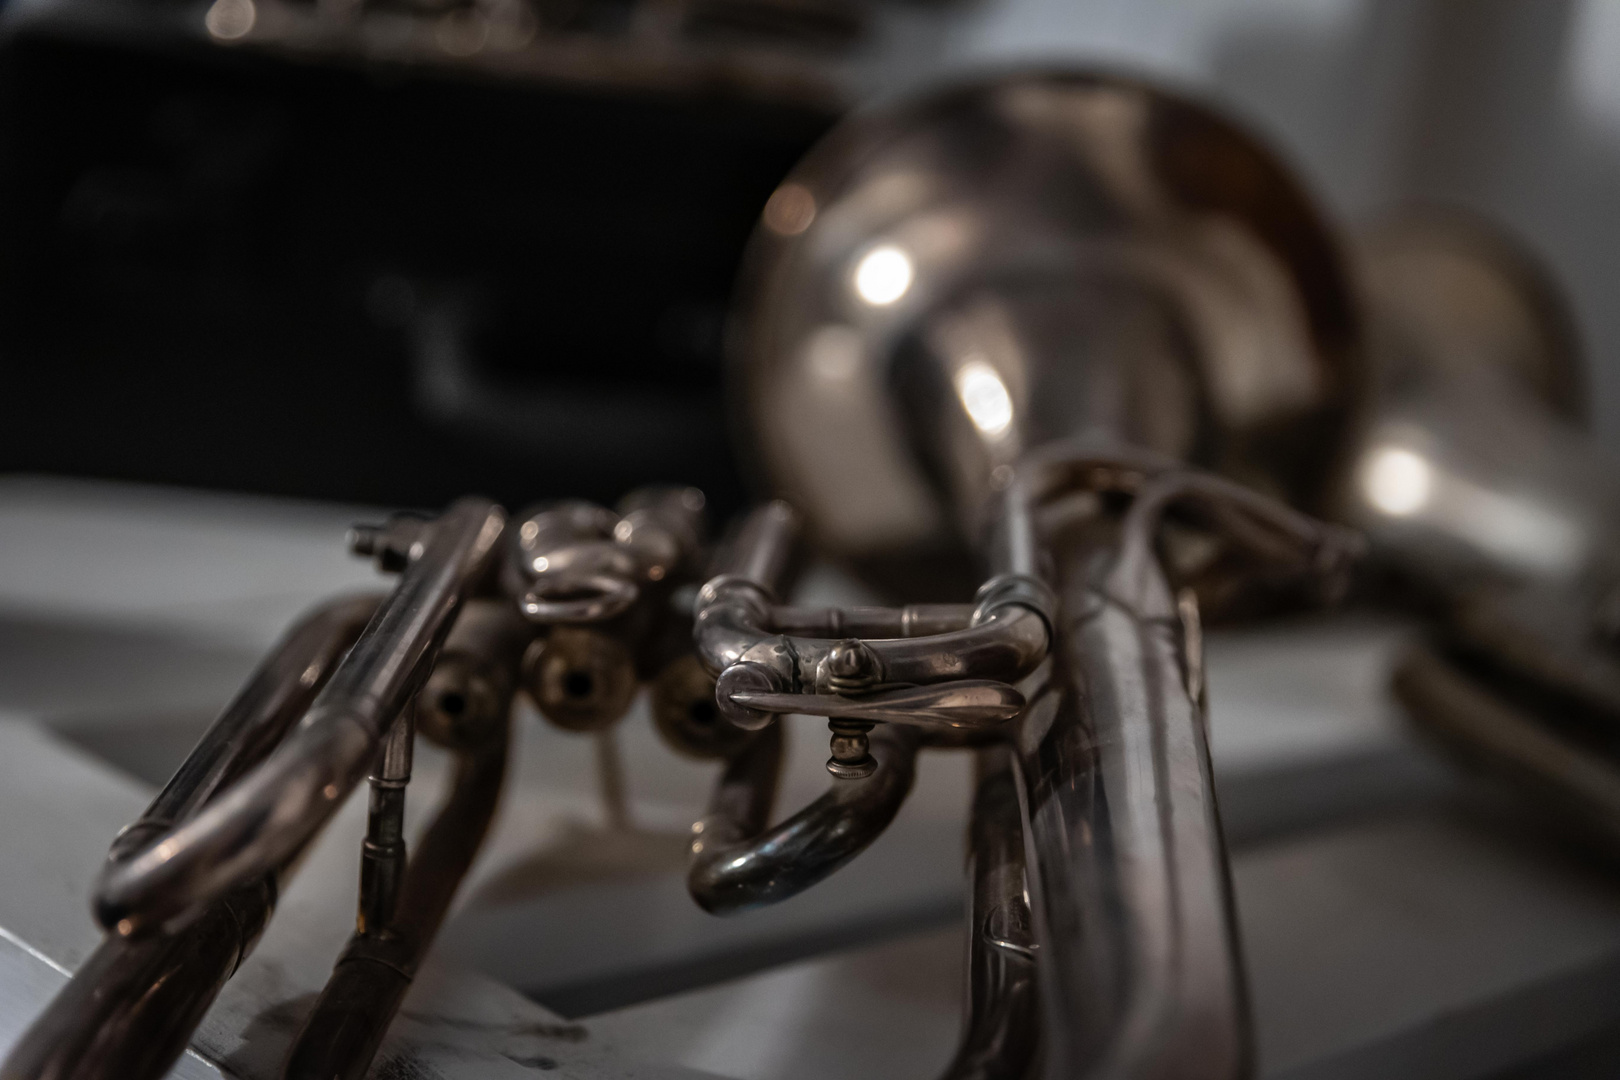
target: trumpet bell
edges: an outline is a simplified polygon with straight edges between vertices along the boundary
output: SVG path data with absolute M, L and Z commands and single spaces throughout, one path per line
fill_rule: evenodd
M 1098 75 L 1028 74 L 958 88 L 848 120 L 817 146 L 767 203 L 745 263 L 733 360 L 753 442 L 775 490 L 802 510 L 821 549 L 858 559 L 971 540 L 998 469 L 1053 438 L 1100 436 L 1227 473 L 1299 504 L 1316 502 L 1334 465 L 1333 449 L 1356 411 L 1362 382 L 1353 305 L 1332 234 L 1298 186 L 1263 147 L 1235 126 L 1194 103 L 1129 79 Z

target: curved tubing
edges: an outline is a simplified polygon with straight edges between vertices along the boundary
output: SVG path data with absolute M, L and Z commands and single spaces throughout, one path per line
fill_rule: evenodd
M 132 939 L 108 935 L 16 1044 L 0 1070 L 3 1080 L 153 1080 L 167 1073 L 228 978 L 251 951 L 273 908 L 276 890 L 272 875 L 211 903 L 183 932 Z M 280 640 L 137 822 L 125 829 L 113 845 L 109 860 L 120 863 L 149 845 L 150 838 L 193 816 L 212 796 L 265 757 L 300 718 L 377 607 L 378 596 L 354 596 L 327 602 L 304 617 Z
M 903 631 L 920 630 L 924 635 L 863 639 L 883 682 L 920 685 L 970 677 L 1016 683 L 1042 662 L 1049 647 L 1048 618 L 1037 596 L 1045 590 L 1032 575 L 1036 562 L 1033 526 L 1023 489 L 1015 485 L 999 503 L 993 522 L 991 546 L 996 574 L 981 592 L 982 601 L 965 626 L 957 626 L 955 609 L 937 609 L 927 618 L 905 612 L 863 617 L 862 621 L 884 630 L 898 623 Z M 802 609 L 778 608 L 772 598 L 797 534 L 797 517 L 784 503 L 772 502 L 754 511 L 745 523 L 725 570 L 704 586 L 693 622 L 697 654 L 711 674 L 719 674 L 757 646 L 768 644 L 787 657 L 794 667 L 793 684 L 781 690 L 815 687 L 821 663 L 840 639 L 777 635 L 774 616 L 779 612 L 801 626 L 807 621 Z
M 695 901 L 711 914 L 731 914 L 785 900 L 821 881 L 856 856 L 884 831 L 911 790 L 920 738 L 907 728 L 884 725 L 870 735 L 870 752 L 878 761 L 877 771 L 863 779 L 835 779 L 825 795 L 774 828 L 765 830 L 778 779 L 782 744 L 779 723 L 764 729 L 727 767 L 711 801 L 708 815 L 694 826 L 688 888 Z
M 996 610 L 974 627 L 915 638 L 861 639 L 878 659 L 883 682 L 921 685 L 965 678 L 980 678 L 1014 683 L 1028 674 L 1045 658 L 1048 646 L 1047 624 L 1041 614 L 1020 605 L 1009 605 Z M 707 602 L 698 611 L 694 627 L 699 655 L 712 674 L 718 674 L 756 645 L 768 643 L 782 648 L 792 658 L 799 685 L 815 687 L 819 666 L 840 639 L 796 637 L 774 634 L 768 620 L 769 607 L 758 602 L 760 595 L 748 581 L 728 581 L 706 585 Z
M 377 609 L 381 595 L 367 594 L 340 598 L 324 603 L 301 618 L 283 637 L 204 735 L 139 820 L 122 830 L 109 850 L 108 863 L 122 865 L 152 846 L 155 839 L 190 818 L 230 784 L 269 755 L 308 708 Z
M 1332 592 L 1345 587 L 1351 567 L 1365 547 L 1358 533 L 1304 516 L 1281 503 L 1221 477 L 1191 470 L 1176 470 L 1143 482 L 1121 526 L 1117 560 L 1108 587 L 1148 617 L 1167 618 L 1174 615 L 1175 604 L 1155 551 L 1155 538 L 1165 511 L 1174 504 L 1193 505 L 1209 517 L 1214 529 L 1263 559 L 1287 567 L 1290 563 Z
M 1086 436 L 1047 443 L 1020 462 L 1020 476 L 1035 502 L 1074 489 L 1123 492 L 1134 496 L 1123 530 L 1130 538 L 1121 547 L 1123 557 L 1153 556 L 1153 536 L 1167 507 L 1175 502 L 1198 507 L 1214 530 L 1236 541 L 1256 555 L 1285 563 L 1316 560 L 1307 569 L 1320 573 L 1342 571 L 1365 547 L 1359 534 L 1315 519 L 1241 484 L 1147 450 Z
M 179 921 L 232 889 L 280 866 L 323 826 L 366 771 L 383 736 L 422 681 L 462 602 L 485 578 L 506 519 L 501 508 L 483 499 L 462 499 L 433 523 L 422 554 L 405 568 L 400 579 L 296 729 L 269 757 L 190 820 L 151 841 L 128 861 L 108 864 L 98 884 L 94 906 L 102 924 L 128 937 Z
M 282 1075 L 288 1080 L 359 1080 L 366 1075 L 422 959 L 436 935 L 454 895 L 482 843 L 497 806 L 505 772 L 509 725 L 503 724 L 481 747 L 458 754 L 451 792 L 408 863 L 393 918 L 381 933 L 356 933 L 350 941 L 288 1054 Z
M 1026 1080 L 1037 1047 L 1039 1023 L 1036 972 L 1038 958 L 1025 897 L 1023 828 L 1009 749 L 1001 745 L 978 752 L 980 778 L 975 793 L 969 835 L 968 961 L 963 1035 L 956 1054 L 940 1080 Z

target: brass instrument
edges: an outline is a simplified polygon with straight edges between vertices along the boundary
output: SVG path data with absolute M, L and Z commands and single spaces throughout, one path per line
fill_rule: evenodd
M 1395 690 L 1419 727 L 1459 758 L 1536 793 L 1538 803 L 1561 810 L 1610 845 L 1620 833 L 1620 779 L 1610 733 L 1620 716 L 1620 657 L 1615 653 L 1616 599 L 1620 592 L 1620 493 L 1612 463 L 1582 429 L 1584 386 L 1573 335 L 1555 283 L 1531 256 L 1499 228 L 1458 211 L 1412 211 L 1369 232 L 1362 242 L 1379 391 L 1343 495 L 1344 515 L 1367 531 L 1379 562 L 1425 600 L 1437 629 L 1407 653 L 1395 674 Z
M 526 691 L 550 720 L 573 731 L 608 732 L 642 682 L 652 682 L 659 728 L 680 752 L 724 761 L 707 813 L 692 829 L 689 891 L 711 913 L 743 912 L 811 888 L 860 853 L 899 812 L 922 749 L 966 749 L 978 763 L 970 840 L 968 1020 L 950 1077 L 1239 1077 L 1250 1067 L 1247 1007 L 1205 729 L 1201 612 L 1256 610 L 1341 588 L 1356 539 L 1289 508 L 1323 503 L 1358 414 L 1360 342 L 1351 291 L 1330 232 L 1296 184 L 1250 137 L 1204 108 L 1139 82 L 1102 76 L 1028 74 L 959 87 L 846 121 L 779 188 L 764 210 L 739 297 L 735 382 L 760 469 L 774 492 L 724 543 L 705 548 L 701 495 L 680 488 L 635 494 L 617 511 L 570 502 L 519 515 L 467 498 L 433 519 L 404 516 L 354 533 L 353 548 L 400 576 L 386 598 L 334 603 L 291 632 L 145 815 L 115 843 L 94 900 L 108 939 L 0 1066 L 4 1080 L 160 1076 L 270 915 L 277 882 L 363 776 L 372 788 L 356 931 L 292 1047 L 286 1077 L 362 1077 L 489 823 L 501 782 L 512 695 Z M 786 603 L 800 536 L 918 603 L 872 608 L 805 608 Z M 830 728 L 827 793 L 772 825 L 785 716 L 825 717 Z M 453 790 L 414 854 L 406 852 L 401 817 L 416 733 L 459 755 Z M 702 580 L 689 611 L 675 601 Z
M 977 952 L 1035 956 L 1045 1076 L 1238 1076 L 1247 1068 L 1247 1020 L 1202 715 L 1199 594 L 1232 607 L 1285 579 L 1335 579 L 1355 544 L 1253 489 L 1307 503 L 1331 474 L 1336 438 L 1351 423 L 1357 377 L 1354 321 L 1332 241 L 1303 194 L 1248 137 L 1205 110 L 1139 83 L 1106 77 L 1035 75 L 966 86 L 844 124 L 789 177 L 766 207 L 743 289 L 740 381 L 762 462 L 782 493 L 805 512 L 820 547 L 870 567 L 947 562 L 962 547 L 977 546 L 991 569 L 960 629 L 921 639 L 803 641 L 772 617 L 769 579 L 729 574 L 708 585 L 697 617 L 700 654 L 718 671 L 722 709 L 744 726 L 780 711 L 832 716 L 834 773 L 862 748 L 849 720 L 937 725 L 932 713 L 986 679 L 1014 684 L 1027 705 L 1008 737 L 1023 810 L 1024 848 L 974 852 L 983 892 L 994 894 L 1027 852 L 1028 903 L 1001 904 L 974 927 L 974 1008 L 954 1075 L 971 1075 L 989 1047 L 1004 1046 L 995 1075 L 1020 1075 L 1035 1053 L 1010 998 L 1028 1003 L 1027 972 Z M 844 704 L 862 686 L 876 703 L 911 694 L 914 718 Z M 708 622 L 753 628 L 754 640 L 705 635 Z M 903 772 L 908 748 L 897 738 L 885 751 Z M 1252 488 L 1189 467 L 1215 468 Z

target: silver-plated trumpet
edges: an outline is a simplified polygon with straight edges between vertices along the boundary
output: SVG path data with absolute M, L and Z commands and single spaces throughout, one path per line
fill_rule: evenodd
M 323 606 L 289 632 L 150 807 L 114 844 L 94 899 L 109 937 L 0 1066 L 5 1077 L 157 1077 L 168 1070 L 218 991 L 252 948 L 272 912 L 280 878 L 369 768 L 371 792 L 356 930 L 293 1044 L 283 1071 L 287 1077 L 363 1076 L 486 831 L 501 792 L 512 698 L 525 679 L 541 707 L 573 729 L 610 725 L 629 706 L 629 697 L 600 687 L 635 682 L 634 655 L 656 663 L 667 650 L 666 593 L 688 575 L 701 533 L 701 496 L 687 490 L 638 492 L 620 514 L 579 504 L 537 510 L 510 528 L 503 510 L 483 500 L 462 500 L 434 519 L 402 515 L 381 526 L 355 529 L 352 548 L 401 576 L 389 596 L 342 599 Z M 417 732 L 455 753 L 451 791 L 409 859 L 402 827 L 414 736 Z
M 1253 141 L 1205 110 L 1137 83 L 1105 77 L 1024 76 L 970 86 L 855 119 L 834 132 L 771 197 L 745 273 L 737 370 L 760 462 L 780 493 L 806 514 L 815 543 L 894 584 L 896 567 L 948 564 L 956 552 L 977 547 L 990 571 L 971 609 L 935 613 L 929 636 L 874 638 L 922 621 L 901 611 L 819 618 L 825 639 L 797 637 L 771 596 L 775 552 L 765 542 L 705 587 L 696 620 L 700 656 L 717 676 L 721 711 L 742 727 L 791 711 L 830 717 L 833 774 L 835 790 L 804 815 L 838 815 L 840 784 L 863 784 L 881 815 L 909 781 L 910 754 L 944 726 L 956 741 L 1011 741 L 1021 800 L 1030 913 L 1011 900 L 973 926 L 972 1013 L 956 1075 L 1023 1075 L 1040 1028 L 1045 1075 L 1227 1077 L 1245 1072 L 1248 1028 L 1203 721 L 1198 591 L 1231 606 L 1256 597 L 1255 583 L 1336 575 L 1354 544 L 1258 493 L 1191 467 L 1214 467 L 1270 493 L 1303 502 L 1325 489 L 1339 435 L 1349 429 L 1357 377 L 1354 317 L 1331 239 L 1298 189 Z M 728 775 L 693 846 L 699 901 L 722 908 L 765 901 L 822 870 L 812 859 L 794 859 L 805 879 L 771 864 L 786 846 L 836 866 L 848 848 L 802 846 L 798 817 L 760 834 L 766 768 Z M 1012 847 L 975 852 L 976 889 L 998 896 L 1017 871 Z M 1026 1017 L 1032 951 L 1042 1019 Z M 869 828 L 839 833 L 849 847 L 870 841 Z M 723 852 L 710 863 L 709 835 L 719 826 Z M 1023 700 L 1017 723 L 1000 720 Z
M 652 682 L 658 727 L 679 751 L 725 761 L 706 816 L 693 827 L 689 891 L 710 912 L 737 913 L 800 893 L 855 857 L 895 818 L 924 748 L 971 749 L 978 763 L 970 857 L 968 1025 L 949 1076 L 1237 1077 L 1249 1067 L 1246 1003 L 1205 730 L 1201 611 L 1254 609 L 1339 580 L 1356 542 L 1284 505 L 1320 502 L 1354 418 L 1360 375 L 1355 307 L 1330 234 L 1290 177 L 1249 137 L 1208 111 L 1140 83 L 1109 77 L 1026 74 L 968 86 L 848 120 L 771 197 L 743 277 L 734 375 L 756 462 L 776 493 L 713 553 L 704 552 L 700 495 L 679 488 L 636 495 L 617 511 L 566 502 L 508 518 L 482 499 L 356 532 L 354 547 L 401 576 L 361 630 L 358 602 L 326 608 L 284 642 L 142 820 L 115 845 L 95 900 L 110 937 L 0 1068 L 4 1080 L 160 1076 L 269 915 L 275 883 L 369 769 L 371 793 L 357 929 L 290 1052 L 287 1077 L 363 1076 L 487 826 L 499 791 L 513 694 L 526 691 L 550 720 L 573 731 L 609 732 L 640 683 Z M 905 606 L 818 610 L 783 603 L 800 534 L 895 592 L 926 580 Z M 784 719 L 794 713 L 827 719 L 828 792 L 772 826 Z M 404 849 L 403 803 L 416 733 L 458 754 L 456 783 L 416 853 Z M 599 735 L 604 787 L 617 783 L 611 741 Z M 672 601 L 711 570 L 688 614 Z M 161 1006 L 161 1038 L 143 1033 Z

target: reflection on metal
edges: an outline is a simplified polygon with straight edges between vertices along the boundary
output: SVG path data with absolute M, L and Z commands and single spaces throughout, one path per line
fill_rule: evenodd
M 98 884 L 95 907 L 102 925 L 126 937 L 180 925 L 206 905 L 243 884 L 278 870 L 323 826 L 366 771 L 377 748 L 424 679 L 463 602 L 489 576 L 506 517 L 499 508 L 481 500 L 465 498 L 424 529 L 419 554 L 403 570 L 399 582 L 311 705 L 302 723 L 269 756 L 191 818 L 147 839 L 139 851 L 108 864 Z
M 856 293 L 867 304 L 880 307 L 887 306 L 901 299 L 910 288 L 914 275 L 913 259 L 902 248 L 892 245 L 885 245 L 873 249 L 862 257 L 856 267 L 853 280 Z
M 692 488 L 647 488 L 628 496 L 617 512 L 574 500 L 529 511 L 516 530 L 505 572 L 508 590 L 520 596 L 519 609 L 533 624 L 548 628 L 524 661 L 526 687 L 544 716 L 567 731 L 600 731 L 618 722 L 629 708 L 642 679 L 651 677 L 685 648 L 685 621 L 670 609 L 673 590 L 693 575 L 703 538 L 704 494 Z
M 1394 688 L 1418 726 L 1467 763 L 1530 791 L 1537 805 L 1561 810 L 1613 842 L 1620 837 L 1612 731 L 1620 715 L 1620 659 L 1615 652 L 1615 597 L 1620 595 L 1620 485 L 1602 451 L 1579 432 L 1582 379 L 1557 290 L 1530 258 L 1487 223 L 1456 213 L 1410 213 L 1368 235 L 1363 258 L 1380 368 L 1378 415 L 1369 428 L 1362 487 L 1352 489 L 1347 514 L 1367 529 L 1380 559 L 1406 582 L 1417 583 L 1440 617 L 1430 642 L 1407 655 L 1395 675 Z
M 815 203 L 814 219 L 793 234 L 765 225 L 755 235 L 741 284 L 737 370 L 758 455 L 780 494 L 806 514 L 814 542 L 833 554 L 883 563 L 979 539 L 994 470 L 1052 439 L 1095 433 L 1223 472 L 1302 505 L 1321 505 L 1355 411 L 1361 376 L 1354 303 L 1331 236 L 1298 186 L 1255 141 L 1211 112 L 1142 84 L 1101 75 L 1014 77 L 956 88 L 853 117 L 827 137 L 784 182 Z M 858 267 L 901 266 L 908 271 L 871 275 L 889 286 L 866 297 Z
M 721 714 L 737 726 L 754 730 L 770 723 L 776 713 L 798 711 L 833 717 L 861 711 L 859 704 L 848 705 L 849 694 L 876 710 L 894 710 L 893 722 L 914 713 L 917 724 L 978 725 L 1011 719 L 1006 706 L 1018 707 L 1022 700 L 980 684 L 986 680 L 1011 684 L 1031 673 L 1048 652 L 1053 601 L 1048 587 L 1028 570 L 1034 566 L 1033 531 L 1027 522 L 1014 529 L 1020 541 L 1003 556 L 1002 566 L 982 587 L 967 626 L 914 637 L 831 639 L 777 634 L 771 596 L 796 531 L 794 516 L 779 502 L 755 512 L 739 543 L 732 566 L 703 586 L 694 622 L 699 657 L 717 677 L 717 699 Z M 1029 510 L 1013 492 L 1005 501 L 1007 518 L 1026 518 Z M 878 627 L 907 623 L 903 611 L 867 617 Z M 919 687 L 937 687 L 944 693 L 917 693 Z
M 695 655 L 687 654 L 672 661 L 659 673 L 651 688 L 651 711 L 659 733 L 671 747 L 683 754 L 701 759 L 730 759 L 748 739 L 748 733 L 721 719 L 714 699 L 714 680 Z
M 857 117 L 829 137 L 767 204 L 743 281 L 738 378 L 763 465 L 789 501 L 765 501 L 715 553 L 704 552 L 703 497 L 692 489 L 645 489 L 612 510 L 575 501 L 534 508 L 515 519 L 482 499 L 356 531 L 352 546 L 401 578 L 342 660 L 266 667 L 277 735 L 229 775 L 186 786 L 187 805 L 130 833 L 97 888 L 108 961 L 74 982 L 6 1075 L 38 1079 L 62 1032 L 109 1031 L 140 1049 L 121 1076 L 156 1076 L 269 914 L 270 887 L 364 775 L 372 782 L 356 929 L 285 1064 L 289 1078 L 363 1077 L 488 827 L 502 783 L 513 694 L 526 690 L 553 724 L 594 734 L 610 835 L 631 831 L 613 727 L 643 682 L 653 681 L 659 730 L 683 753 L 725 761 L 708 810 L 690 837 L 689 892 L 705 910 L 725 914 L 784 900 L 826 878 L 871 844 L 901 811 L 923 748 L 972 748 L 980 763 L 971 834 L 968 1023 L 952 1077 L 1240 1077 L 1250 1064 L 1245 995 L 1206 741 L 1200 611 L 1340 582 L 1356 542 L 1274 500 L 1320 498 L 1355 410 L 1357 328 L 1332 241 L 1291 179 L 1245 134 L 1198 106 L 1124 79 L 1044 74 L 980 83 Z M 981 580 L 947 604 L 815 610 L 784 603 L 803 526 L 825 552 L 860 559 L 977 553 Z M 825 794 L 771 826 L 787 714 L 825 717 L 830 731 Z M 407 847 L 403 812 L 416 732 L 457 755 L 453 789 L 414 852 Z M 486 54 L 499 31 L 493 8 L 451 12 L 436 22 L 438 45 L 457 56 Z M 150 1041 L 133 1034 L 142 985 L 158 1000 L 191 986 Z M 254 42 L 299 32 L 262 1 Z
M 211 36 L 220 42 L 232 42 L 244 38 L 252 31 L 257 20 L 257 11 L 253 0 L 214 0 L 204 17 L 205 26 Z
M 1362 254 L 1377 380 L 1375 412 L 1358 453 L 1358 482 L 1348 485 L 1346 516 L 1370 534 L 1381 557 L 1431 588 L 1450 593 L 1484 584 L 1540 583 L 1553 586 L 1620 580 L 1615 541 L 1620 535 L 1620 488 L 1611 463 L 1576 427 L 1581 408 L 1579 362 L 1556 291 L 1536 265 L 1489 224 L 1457 213 L 1411 213 L 1365 235 Z
M 1602 508 L 1603 492 L 1595 493 L 1595 502 L 1580 506 L 1565 492 L 1541 490 L 1495 472 L 1487 461 L 1469 460 L 1466 446 L 1435 446 L 1444 434 L 1417 427 L 1409 418 L 1377 428 L 1374 446 L 1364 453 L 1357 470 L 1360 501 L 1353 513 L 1378 537 L 1394 559 L 1409 560 L 1422 571 L 1442 567 L 1447 576 L 1568 581 L 1581 577 L 1593 560 L 1599 539 L 1589 511 Z M 1533 454 L 1540 451 L 1534 440 L 1524 448 Z
M 1406 517 L 1421 511 L 1430 503 L 1434 486 L 1433 468 L 1423 456 L 1411 450 L 1390 446 L 1375 447 L 1368 453 L 1360 470 L 1362 492 L 1369 503 L 1379 511 L 1394 517 Z
M 1240 1074 L 1249 1066 L 1246 1003 L 1232 923 L 1224 851 L 1213 794 L 1193 628 L 1152 550 L 1163 514 L 1199 506 L 1258 556 L 1340 583 L 1356 544 L 1340 531 L 1317 524 L 1231 483 L 1203 474 L 1173 469 L 1143 480 L 1118 530 L 1111 558 L 1096 559 L 1095 522 L 1054 535 L 1063 600 L 1062 650 L 1053 679 L 1033 701 L 1019 740 L 1019 766 L 1028 806 L 1031 888 L 1040 936 L 1040 972 L 1049 1058 L 1064 1062 L 1052 1075 L 1223 1076 Z
M 816 208 L 814 196 L 802 185 L 786 183 L 778 187 L 767 202 L 762 212 L 762 223 L 777 234 L 785 236 L 795 235 L 807 229 L 814 219 Z
M 780 767 L 780 728 L 775 725 L 760 734 L 730 764 L 716 789 L 706 816 L 694 826 L 688 887 L 697 904 L 714 914 L 730 914 L 785 900 L 818 883 L 865 849 L 891 822 L 911 789 L 919 738 L 904 728 L 885 728 L 869 740 L 875 768 L 861 777 L 835 778 L 826 794 L 773 828 L 765 829 Z
M 1205 739 L 1198 599 L 1236 607 L 1267 590 L 1327 579 L 1341 585 L 1354 540 L 1281 507 L 1271 494 L 1321 504 L 1354 412 L 1360 379 L 1354 306 L 1331 238 L 1291 179 L 1248 137 L 1201 108 L 1126 79 L 1050 75 L 1011 77 L 936 94 L 846 121 L 785 182 L 815 213 L 794 231 L 764 220 L 745 270 L 738 365 L 758 454 L 778 491 L 799 509 L 822 548 L 868 567 L 894 566 L 951 548 L 978 551 L 989 570 L 964 627 L 943 620 L 919 635 L 894 633 L 899 615 L 795 618 L 775 602 L 776 577 L 732 564 L 703 588 L 695 622 L 699 656 L 717 678 L 718 711 L 758 740 L 734 762 L 694 843 L 693 892 L 706 907 L 728 909 L 789 896 L 871 831 L 847 829 L 832 814 L 841 790 L 872 794 L 871 820 L 886 821 L 902 792 L 891 740 L 1014 747 L 1012 774 L 990 751 L 975 813 L 969 1031 L 950 1076 L 1025 1076 L 1032 1061 L 1049 1077 L 1236 1077 L 1249 1068 L 1246 1005 Z M 819 803 L 763 833 L 773 777 L 764 741 L 785 711 L 829 717 L 833 789 Z M 778 569 L 794 516 L 769 506 L 757 514 L 744 556 Z M 1011 775 L 1022 789 L 1025 870 L 1008 837 Z M 821 856 L 789 867 L 774 860 L 784 842 Z M 1026 875 L 1034 936 L 1020 901 Z M 1220 469 L 1239 484 L 1187 466 Z
M 533 635 L 532 627 L 501 599 L 482 597 L 468 601 L 450 632 L 432 672 L 417 695 L 414 719 L 417 732 L 436 744 L 454 751 L 485 745 L 491 733 L 504 725 L 515 692 L 520 664 Z
M 1039 1010 L 1035 970 L 1038 948 L 1028 902 L 1023 831 L 1009 748 L 993 747 L 977 752 L 978 779 L 971 816 L 967 873 L 969 887 L 966 1015 L 958 1051 L 941 1080 L 1022 1080 L 1027 1076 L 1038 1041 Z
M 458 747 L 451 791 L 406 865 L 384 922 L 370 923 L 364 916 L 374 902 L 362 877 L 361 924 L 339 958 L 333 972 L 295 1040 L 283 1070 L 286 1080 L 359 1080 L 369 1073 L 372 1061 L 451 902 L 486 833 L 497 804 L 505 771 L 507 742 L 506 709 L 498 726 L 485 730 L 478 745 Z
M 1532 491 L 1511 491 L 1512 485 L 1492 485 L 1489 475 L 1481 482 L 1469 477 L 1481 464 L 1454 460 L 1442 465 L 1411 445 L 1423 446 L 1436 440 L 1431 433 L 1399 423 L 1378 428 L 1378 441 L 1365 452 L 1357 470 L 1362 507 L 1359 518 L 1388 526 L 1379 530 L 1392 550 L 1423 544 L 1423 530 L 1468 548 L 1504 576 L 1530 576 L 1553 580 L 1569 580 L 1579 575 L 1588 559 L 1592 539 L 1583 524 Z
M 957 394 L 965 411 L 981 433 L 990 438 L 1001 437 L 1010 427 L 1014 418 L 1014 408 L 1006 386 L 993 367 L 984 361 L 975 359 L 964 364 L 955 375 L 954 382 Z
M 17 1043 L 0 1069 L 5 1080 L 159 1077 L 184 1051 L 192 1032 L 228 978 L 252 950 L 273 909 L 277 888 L 273 878 L 262 878 L 206 906 L 182 931 L 134 937 L 110 934 Z M 111 864 L 121 863 L 178 824 L 189 820 L 269 754 L 303 715 L 376 609 L 376 597 L 357 597 L 328 602 L 290 629 L 140 818 L 121 832 L 108 857 Z
M 525 684 L 551 714 L 604 739 L 629 700 L 627 694 L 567 691 L 581 677 L 628 681 L 629 692 L 690 650 L 690 618 L 673 603 L 674 590 L 692 585 L 703 533 L 701 492 L 662 488 L 633 492 L 616 513 L 574 502 L 543 510 L 508 528 L 505 512 L 485 500 L 463 499 L 435 519 L 406 515 L 352 531 L 351 548 L 401 577 L 387 597 L 334 601 L 293 629 L 223 714 L 142 819 L 119 836 L 100 878 L 95 907 L 111 934 L 0 1067 L 5 1080 L 153 1080 L 168 1070 L 221 987 L 253 946 L 271 914 L 279 881 L 362 776 L 370 774 L 370 807 L 362 850 L 356 931 L 307 1017 L 283 1068 L 287 1078 L 364 1077 L 488 827 L 502 789 L 513 697 Z M 415 849 L 408 850 L 403 815 L 417 732 L 451 751 L 457 760 L 450 792 Z M 622 769 L 611 741 L 599 746 L 610 826 L 628 830 Z

